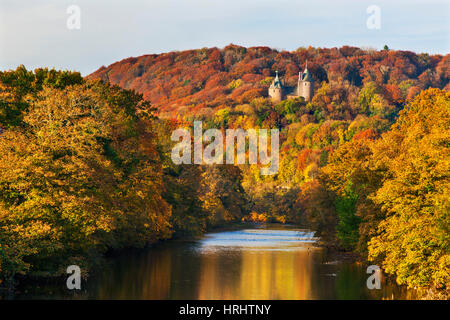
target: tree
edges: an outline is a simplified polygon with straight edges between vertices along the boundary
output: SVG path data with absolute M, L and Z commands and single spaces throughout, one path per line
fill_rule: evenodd
M 48 275 L 63 274 L 62 266 L 72 262 L 83 265 L 90 264 L 89 257 L 96 256 L 95 252 L 102 252 L 107 248 L 119 248 L 127 246 L 141 247 L 171 235 L 169 220 L 171 211 L 169 206 L 162 196 L 163 190 L 162 172 L 158 160 L 151 119 L 138 111 L 146 104 L 140 95 L 98 82 L 93 82 L 62 89 L 45 87 L 32 99 L 23 121 L 25 126 L 4 131 L 0 137 L 0 232 L 2 277 L 10 278 L 19 273 L 39 272 Z
M 369 258 L 375 261 L 381 261 L 387 273 L 395 275 L 398 283 L 414 287 L 423 287 L 448 288 L 450 281 L 450 220 L 449 185 L 450 107 L 450 95 L 446 90 L 430 89 L 419 94 L 401 113 L 399 118 L 391 131 L 383 134 L 382 139 L 374 150 L 374 156 L 377 161 L 384 162 L 387 169 L 387 178 L 372 199 L 381 206 L 387 217 L 379 226 L 378 235 L 369 242 Z
M 337 230 L 337 236 L 342 246 L 346 249 L 356 250 L 363 254 L 366 252 L 367 237 L 371 235 L 378 224 L 380 220 L 380 216 L 372 212 L 377 212 L 368 196 L 378 188 L 383 175 L 383 171 L 375 169 L 370 161 L 372 154 L 371 146 L 372 142 L 368 139 L 362 139 L 358 140 L 353 140 L 342 145 L 331 153 L 326 166 L 322 168 L 319 174 L 319 180 L 323 186 L 332 192 L 334 201 L 333 205 L 335 209 L 338 219 Z
M 35 96 L 45 86 L 61 89 L 74 84 L 80 84 L 84 81 L 80 73 L 76 72 L 50 70 L 46 68 L 38 68 L 33 72 L 28 70 L 22 65 L 15 70 L 0 72 L 0 126 L 9 127 L 23 125 L 22 118 L 29 106 L 30 95 Z

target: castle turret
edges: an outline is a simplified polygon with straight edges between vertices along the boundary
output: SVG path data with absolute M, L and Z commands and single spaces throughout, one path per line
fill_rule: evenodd
M 282 101 L 284 98 L 284 89 L 282 84 L 280 80 L 278 75 L 278 71 L 276 71 L 276 76 L 269 88 L 268 92 L 270 97 L 275 101 L 278 102 Z
M 313 95 L 313 80 L 308 70 L 307 64 L 307 60 L 306 63 L 305 69 L 303 73 L 299 72 L 299 76 L 297 88 L 297 94 L 305 99 L 305 101 L 309 101 L 312 99 Z

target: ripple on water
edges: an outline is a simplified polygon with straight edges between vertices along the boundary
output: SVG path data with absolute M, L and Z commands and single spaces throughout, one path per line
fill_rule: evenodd
M 305 230 L 271 230 L 249 229 L 243 230 L 223 232 L 207 234 L 204 239 L 200 241 L 200 245 L 197 249 L 201 252 L 206 252 L 224 250 L 239 250 L 243 249 L 250 250 L 283 251 L 308 250 L 308 247 L 317 242 L 318 238 L 314 237 L 314 232 Z

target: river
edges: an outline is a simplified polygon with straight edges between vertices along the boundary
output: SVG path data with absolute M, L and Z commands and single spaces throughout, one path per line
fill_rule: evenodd
M 68 295 L 52 286 L 44 286 L 25 290 L 16 298 L 69 298 L 92 299 L 283 299 L 287 300 L 310 299 L 408 299 L 408 293 L 404 288 L 382 281 L 381 289 L 367 289 L 366 281 L 369 275 L 363 265 L 352 262 L 346 262 L 330 259 L 325 249 L 317 246 L 317 239 L 312 231 L 286 226 L 268 226 L 231 231 L 210 233 L 195 241 L 168 241 L 146 250 L 127 252 L 111 258 L 109 262 L 98 275 L 91 277 L 84 283 L 81 291 L 75 294 Z

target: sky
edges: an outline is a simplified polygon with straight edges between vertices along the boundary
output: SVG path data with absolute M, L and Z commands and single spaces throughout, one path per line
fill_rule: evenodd
M 394 49 L 414 51 L 418 53 L 450 54 L 450 0 L 308 0 L 92 0 L 0 0 L 0 70 L 15 69 L 20 63 L 31 69 L 42 67 L 79 71 L 85 76 L 99 68 L 131 56 L 208 47 L 222 48 L 231 43 L 244 46 L 267 46 L 281 50 L 294 50 L 300 47 L 340 47 L 344 45 L 382 49 L 385 44 Z M 68 12 L 68 8 L 74 5 L 80 10 L 78 16 L 75 11 Z M 79 21 L 79 28 L 73 28 L 75 21 Z M 370 6 L 376 6 L 376 10 L 370 10 Z

